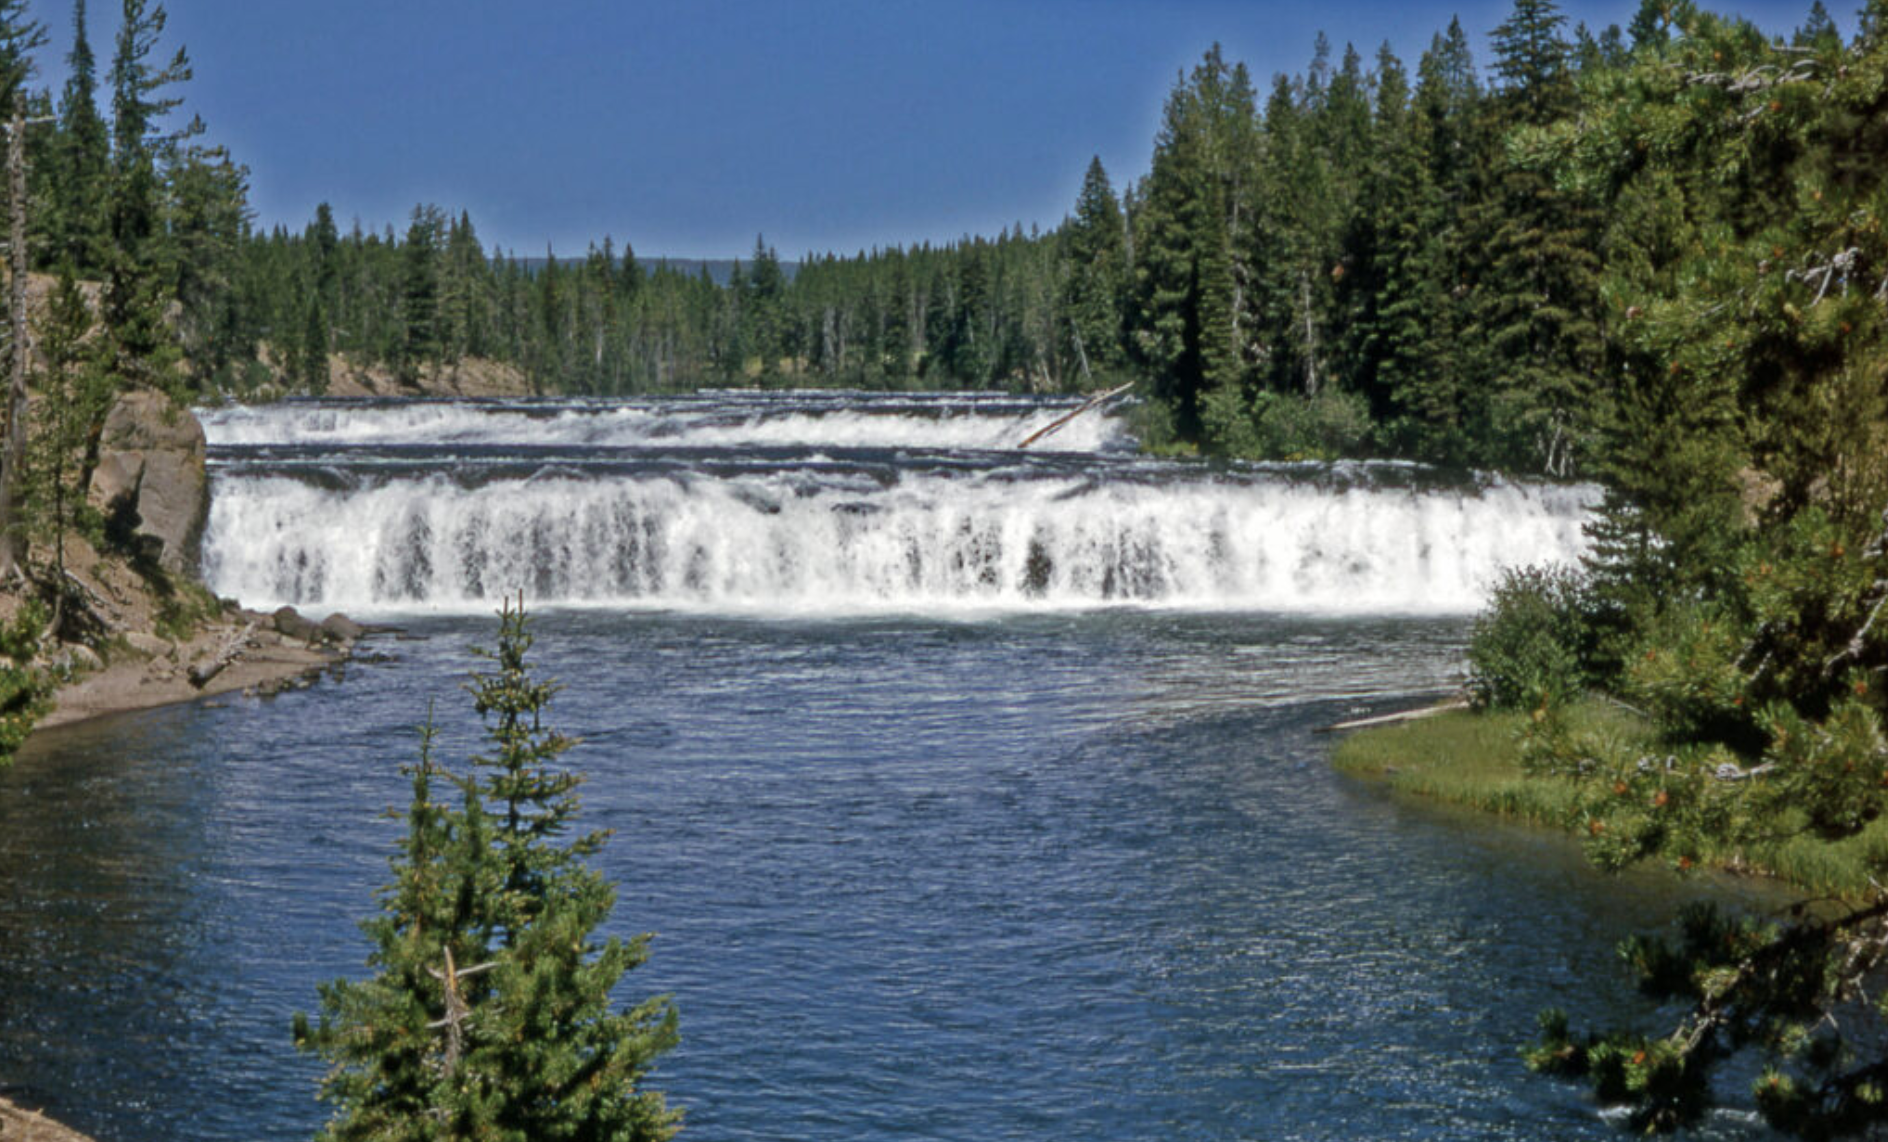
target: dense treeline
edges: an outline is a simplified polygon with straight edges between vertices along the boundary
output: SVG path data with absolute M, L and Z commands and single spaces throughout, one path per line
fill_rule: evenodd
M 1599 287 L 1609 257 L 1634 249 L 1600 188 L 1570 185 L 1516 150 L 1525 132 L 1599 112 L 1600 82 L 1683 34 L 1670 4 L 1646 0 L 1626 30 L 1571 28 L 1548 0 L 1520 0 L 1493 34 L 1486 77 L 1459 22 L 1436 34 L 1411 71 L 1385 44 L 1370 60 L 1318 38 L 1308 70 L 1260 89 L 1214 47 L 1171 91 L 1147 174 L 1117 193 L 1098 160 L 1090 165 L 1072 214 L 1055 231 L 806 258 L 791 275 L 762 239 L 726 284 L 639 260 L 607 238 L 578 258 L 528 261 L 482 245 L 470 217 L 423 204 L 397 229 L 341 228 L 325 204 L 302 231 L 252 232 L 243 169 L 191 127 L 161 135 L 188 62 L 152 65 L 164 14 L 133 2 L 109 72 L 110 122 L 100 119 L 83 3 L 77 5 L 65 90 L 24 97 L 57 120 L 35 136 L 36 264 L 107 281 L 122 375 L 166 379 L 204 394 L 323 389 L 334 353 L 412 382 L 433 367 L 481 357 L 518 366 L 540 391 L 612 394 L 728 384 L 1084 390 L 1139 377 L 1153 402 L 1144 427 L 1150 443 L 1250 455 L 1380 454 L 1564 475 L 1595 472 L 1617 393 L 1607 379 L 1609 314 Z M 1798 48 L 1836 35 L 1819 2 L 1792 41 Z

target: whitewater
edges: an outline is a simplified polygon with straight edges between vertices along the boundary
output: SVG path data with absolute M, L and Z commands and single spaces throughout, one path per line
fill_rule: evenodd
M 495 401 L 306 402 L 205 412 L 214 487 L 202 567 L 214 590 L 246 601 L 365 612 L 485 612 L 501 594 L 522 590 L 537 604 L 809 615 L 1063 611 L 1124 606 L 1291 614 L 1456 614 L 1477 610 L 1505 567 L 1577 560 L 1594 489 L 1469 476 L 1452 479 L 1416 466 L 1393 464 L 1202 465 L 1141 458 L 1121 417 L 1089 411 L 1026 449 L 1022 442 L 1075 409 L 1075 401 L 1047 398 L 738 393 L 625 401 Z

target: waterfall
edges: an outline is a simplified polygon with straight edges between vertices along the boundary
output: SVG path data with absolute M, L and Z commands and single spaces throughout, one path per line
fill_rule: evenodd
M 1204 467 L 1143 459 L 1124 451 L 1119 421 L 1090 414 L 1057 435 L 1055 453 L 1019 452 L 1016 442 L 1072 407 L 1066 399 L 751 393 L 615 402 L 312 402 L 207 412 L 213 495 L 202 568 L 213 589 L 249 603 L 371 612 L 488 610 L 501 595 L 522 589 L 534 604 L 694 609 L 773 614 L 1067 610 L 1114 606 L 1315 613 L 1468 613 L 1479 608 L 1504 567 L 1578 559 L 1593 489 L 1489 480 L 1446 480 L 1416 465 L 1373 464 Z
M 397 443 L 465 446 L 521 443 L 591 447 L 693 449 L 764 448 L 906 448 L 940 450 L 1016 450 L 1021 442 L 1080 403 L 1070 398 L 1020 398 L 974 394 L 898 395 L 833 392 L 762 393 L 736 392 L 683 397 L 606 400 L 500 401 L 300 401 L 262 406 L 236 406 L 199 412 L 211 445 L 240 446 L 279 444 L 354 446 Z M 1044 452 L 1090 452 L 1131 449 L 1132 443 L 1118 419 L 1091 414 L 1077 419 L 1034 446 Z

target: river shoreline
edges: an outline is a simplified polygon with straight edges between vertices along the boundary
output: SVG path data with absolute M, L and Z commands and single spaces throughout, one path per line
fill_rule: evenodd
M 271 617 L 239 612 L 203 626 L 188 640 L 173 644 L 154 643 L 154 653 L 134 651 L 55 690 L 53 709 L 35 725 L 36 732 L 98 718 L 202 700 L 236 692 L 259 696 L 294 688 L 340 666 L 351 657 L 356 641 L 346 636 L 332 640 L 296 638 L 271 626 Z M 198 684 L 191 671 L 204 671 L 221 656 L 228 658 L 212 675 Z
M 91 1138 L 48 1118 L 40 1111 L 31 1111 L 0 1096 L 0 1138 L 8 1142 L 92 1142 Z

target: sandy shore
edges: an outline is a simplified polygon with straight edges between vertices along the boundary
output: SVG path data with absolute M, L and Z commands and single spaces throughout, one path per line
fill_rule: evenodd
M 311 679 L 350 655 L 353 642 L 322 643 L 288 637 L 268 627 L 266 615 L 230 619 L 210 624 L 187 642 L 172 644 L 154 639 L 57 691 L 53 710 L 39 722 L 39 728 L 55 727 L 107 715 L 193 701 L 234 691 L 274 692 Z M 203 670 L 221 658 L 228 663 L 200 686 L 192 681 L 192 669 Z
M 7 1142 L 92 1142 L 88 1137 L 46 1118 L 38 1111 L 29 1111 L 0 1097 L 0 1140 Z

